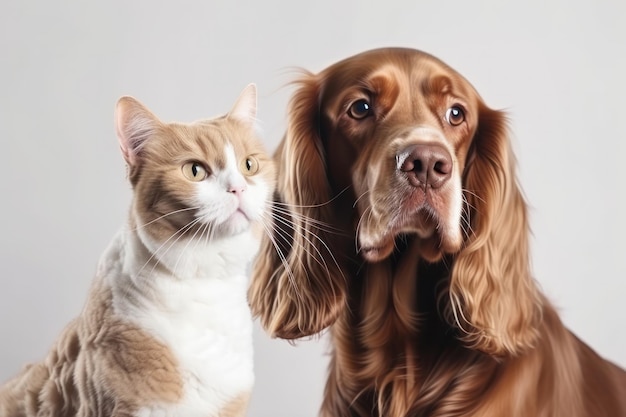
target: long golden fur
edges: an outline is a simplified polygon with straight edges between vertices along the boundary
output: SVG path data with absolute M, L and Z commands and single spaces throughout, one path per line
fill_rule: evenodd
M 391 48 L 369 51 L 343 60 L 316 74 L 306 73 L 300 80 L 290 105 L 287 132 L 276 153 L 279 172 L 274 207 L 274 233 L 264 241 L 249 294 L 252 309 L 272 336 L 289 339 L 311 335 L 330 327 L 333 349 L 321 412 L 323 417 L 372 416 L 588 416 L 626 416 L 626 373 L 600 357 L 565 328 L 547 299 L 540 292 L 530 271 L 527 208 L 516 179 L 515 166 L 504 113 L 488 108 L 473 87 L 458 73 L 434 57 L 416 50 Z

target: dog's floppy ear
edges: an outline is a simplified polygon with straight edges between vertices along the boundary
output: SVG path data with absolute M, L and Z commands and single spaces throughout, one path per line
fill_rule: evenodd
M 298 88 L 291 100 L 288 113 L 288 126 L 286 134 L 278 148 L 275 157 L 278 168 L 277 190 L 273 204 L 271 228 L 263 240 L 261 250 L 255 263 L 249 294 L 249 301 L 254 315 L 259 317 L 263 326 L 272 336 L 288 339 L 294 339 L 318 333 L 333 323 L 345 304 L 346 285 L 343 274 L 333 255 L 328 243 L 332 238 L 324 226 L 331 223 L 332 215 L 329 203 L 330 189 L 326 173 L 325 156 L 319 132 L 319 107 L 320 81 L 313 74 L 306 74 L 298 83 Z
M 538 323 L 541 316 L 541 299 L 530 270 L 528 238 L 529 234 L 526 205 L 516 179 L 515 162 L 507 132 L 506 118 L 502 112 L 491 110 L 481 103 L 478 128 L 473 141 L 469 164 L 464 174 L 465 197 L 467 201 L 470 227 L 466 244 L 455 260 L 450 285 L 450 317 L 460 330 L 460 337 L 468 346 L 493 355 L 514 355 L 533 345 L 538 335 Z

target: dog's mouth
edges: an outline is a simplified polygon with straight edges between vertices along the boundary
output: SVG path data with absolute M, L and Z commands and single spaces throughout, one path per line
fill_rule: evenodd
M 380 227 L 376 230 L 372 227 L 363 227 L 359 229 L 359 234 L 358 238 L 360 246 L 359 252 L 366 261 L 374 263 L 383 260 L 392 254 L 396 245 L 396 239 L 402 236 L 417 236 L 423 244 L 433 247 L 427 252 L 432 255 L 433 249 L 443 250 L 442 243 L 446 238 L 442 233 L 442 229 L 440 226 L 440 216 L 430 207 L 425 205 L 417 210 L 410 214 L 399 214 L 387 222 L 381 222 L 379 226 L 383 225 L 386 227 Z
M 386 258 L 393 252 L 394 244 L 393 240 L 389 240 L 388 242 L 383 242 L 383 244 L 378 246 L 370 246 L 361 248 L 361 254 L 366 261 L 374 263 L 382 260 Z

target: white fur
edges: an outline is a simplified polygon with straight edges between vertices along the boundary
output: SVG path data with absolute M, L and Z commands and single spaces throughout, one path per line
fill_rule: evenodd
M 100 268 L 107 271 L 104 277 L 106 284 L 112 288 L 114 311 L 123 319 L 134 323 L 171 348 L 179 364 L 184 385 L 184 397 L 181 403 L 174 405 L 157 405 L 138 414 L 144 416 L 199 416 L 216 415 L 219 409 L 242 393 L 249 392 L 254 383 L 253 366 L 252 321 L 246 297 L 247 283 L 247 265 L 257 249 L 256 241 L 248 231 L 234 237 L 200 245 L 182 253 L 189 258 L 202 261 L 196 264 L 198 273 L 183 279 L 173 276 L 167 267 L 147 262 L 150 256 L 138 233 L 124 228 L 119 234 L 101 260 Z M 181 252 L 182 243 L 176 243 L 171 252 Z
M 213 232 L 237 233 L 247 227 L 249 222 L 259 220 L 262 215 L 266 202 L 269 196 L 269 187 L 263 183 L 253 183 L 249 185 L 239 169 L 241 161 L 238 161 L 232 145 L 227 144 L 224 150 L 226 158 L 226 165 L 224 169 L 214 173 L 210 180 L 198 183 L 197 197 L 203 207 L 198 215 L 207 222 L 214 221 L 219 224 Z
M 217 415 L 219 410 L 239 395 L 250 392 L 254 382 L 253 367 L 252 320 L 246 296 L 248 283 L 247 275 L 249 263 L 257 252 L 259 243 L 250 230 L 249 221 L 241 218 L 231 219 L 235 212 L 242 211 L 249 220 L 258 218 L 268 197 L 269 188 L 258 185 L 248 186 L 240 172 L 231 146 L 226 150 L 228 163 L 227 168 L 215 175 L 215 181 L 201 183 L 197 197 L 209 207 L 199 215 L 207 220 L 218 218 L 226 222 L 230 231 L 237 230 L 236 234 L 223 237 L 216 235 L 210 240 L 202 238 L 192 242 L 173 239 L 165 244 L 153 240 L 144 228 L 122 230 L 104 254 L 99 267 L 106 284 L 112 288 L 114 311 L 122 318 L 136 324 L 170 347 L 179 363 L 184 386 L 184 398 L 180 403 L 173 405 L 156 405 L 141 410 L 136 416 L 183 416 L 187 417 Z M 228 190 L 233 186 L 246 188 L 238 196 Z

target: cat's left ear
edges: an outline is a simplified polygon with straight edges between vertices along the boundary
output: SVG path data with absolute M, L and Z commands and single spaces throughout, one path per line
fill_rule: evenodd
M 123 96 L 118 100 L 115 111 L 115 121 L 116 131 L 119 141 L 122 153 L 127 163 L 131 166 L 135 166 L 141 153 L 141 149 L 145 143 L 157 130 L 161 124 L 158 118 L 140 102 L 134 98 L 129 96 Z
M 257 91 L 255 83 L 252 83 L 244 88 L 227 117 L 237 119 L 251 126 L 252 126 L 256 123 L 257 107 Z

